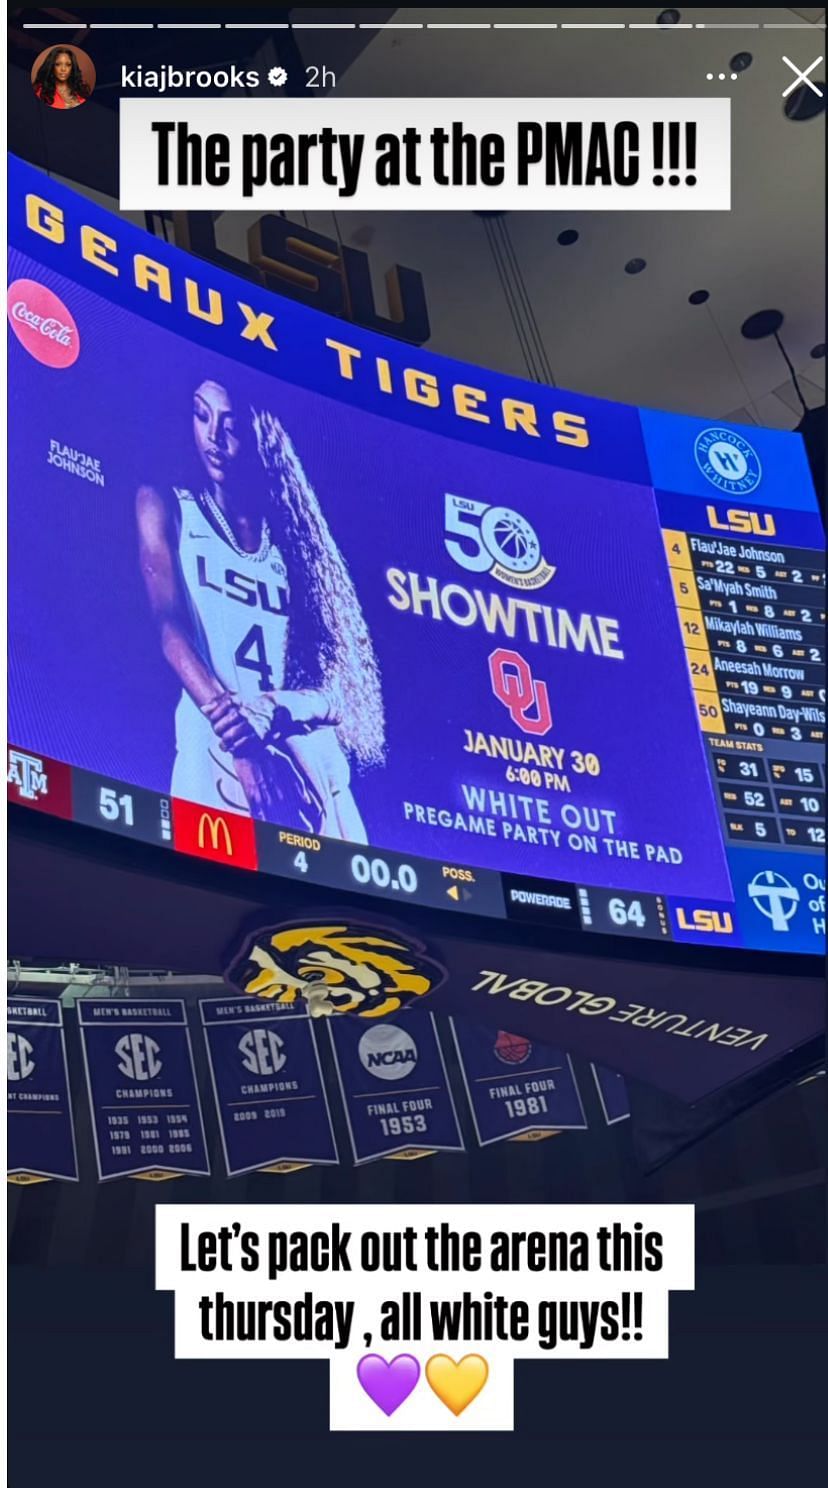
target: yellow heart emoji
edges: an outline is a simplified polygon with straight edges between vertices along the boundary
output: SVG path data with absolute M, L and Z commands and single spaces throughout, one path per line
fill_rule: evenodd
M 488 1378 L 488 1364 L 484 1358 L 475 1354 L 466 1355 L 458 1362 L 441 1353 L 428 1359 L 425 1369 L 428 1384 L 441 1401 L 458 1417 L 483 1388 Z

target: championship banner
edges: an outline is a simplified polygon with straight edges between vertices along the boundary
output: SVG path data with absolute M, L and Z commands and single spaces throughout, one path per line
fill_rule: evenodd
M 179 1176 L 209 1176 L 210 1170 L 185 1005 L 181 1000 L 148 1001 L 81 999 L 77 1007 L 100 1182 L 122 1177 L 158 1180 Z
M 626 1083 L 623 1077 L 616 1072 L 594 1064 L 591 1066 L 598 1096 L 607 1125 L 613 1125 L 630 1117 L 630 1108 Z
M 304 1007 L 294 1012 L 283 1004 L 239 997 L 203 1001 L 199 1003 L 227 1172 L 229 1178 L 254 1171 L 289 1172 L 314 1164 L 336 1164 L 339 1160 L 315 1037 Z
M 9 998 L 7 1005 L 7 1045 L 8 1181 L 23 1186 L 54 1179 L 78 1181 L 77 1161 L 61 1007 L 60 1001 Z
M 540 1140 L 565 1129 L 587 1129 L 587 1122 L 569 1055 L 532 1042 L 524 1036 L 453 1018 L 450 1022 L 460 1068 L 479 1145 L 485 1146 L 502 1141 L 525 1141 Z
M 339 1086 L 346 1116 L 354 1161 L 357 1165 L 380 1158 L 412 1159 L 441 1151 L 464 1151 L 464 1146 L 433 1017 L 415 1015 L 374 1023 L 351 1017 L 331 1019 L 328 1024 Z

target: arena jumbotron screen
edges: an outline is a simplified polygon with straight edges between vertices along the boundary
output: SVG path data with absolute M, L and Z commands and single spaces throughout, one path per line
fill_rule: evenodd
M 460 912 L 533 920 L 564 929 L 773 951 L 818 952 L 824 935 L 824 537 L 800 437 L 620 405 L 505 377 L 415 349 L 282 299 L 152 237 L 19 162 L 13 162 L 10 205 L 10 796 L 28 806 L 219 862 Z

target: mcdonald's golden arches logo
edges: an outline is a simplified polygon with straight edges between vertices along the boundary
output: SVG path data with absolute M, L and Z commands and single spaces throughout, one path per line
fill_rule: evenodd
M 215 816 L 203 810 L 200 818 L 198 828 L 198 847 L 204 851 L 206 833 L 209 832 L 210 844 L 214 852 L 219 852 L 219 837 L 223 842 L 223 850 L 226 857 L 233 858 L 233 845 L 229 829 L 226 820 L 221 816 Z
M 174 798 L 172 802 L 174 845 L 177 850 L 236 868 L 256 869 L 258 865 L 255 826 L 251 818 L 235 812 L 216 810 L 197 803 Z

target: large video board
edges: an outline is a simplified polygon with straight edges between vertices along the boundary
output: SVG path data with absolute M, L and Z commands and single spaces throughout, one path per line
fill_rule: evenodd
M 18 162 L 11 162 L 9 309 L 11 333 L 9 789 L 14 801 L 221 862 L 462 912 L 531 919 L 568 929 L 707 944 L 816 953 L 824 937 L 824 538 L 803 446 L 796 435 L 622 406 L 494 374 L 400 344 L 285 300 L 164 243 Z

